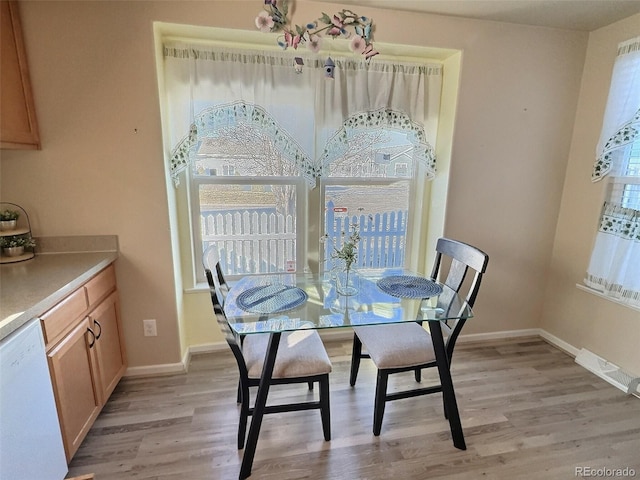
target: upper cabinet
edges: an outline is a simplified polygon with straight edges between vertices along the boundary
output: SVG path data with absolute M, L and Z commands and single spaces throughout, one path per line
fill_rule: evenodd
M 19 13 L 19 6 L 17 1 L 0 0 L 0 15 L 1 19 L 0 32 L 0 148 L 7 149 L 40 149 L 40 141 L 32 93 Z

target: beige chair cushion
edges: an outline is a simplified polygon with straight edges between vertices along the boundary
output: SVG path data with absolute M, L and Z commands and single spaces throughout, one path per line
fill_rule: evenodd
M 321 339 L 316 330 L 300 330 L 289 332 L 284 332 L 281 336 L 279 344 L 272 378 L 287 378 L 302 377 L 323 374 L 331 372 L 332 366 Z M 249 378 L 260 378 L 262 371 L 270 334 L 251 334 L 245 336 L 242 349 L 248 371 Z
M 354 327 L 355 331 L 364 346 L 378 369 L 399 368 L 424 364 L 435 360 L 435 355 L 430 334 L 420 325 L 414 322 L 396 324 Z

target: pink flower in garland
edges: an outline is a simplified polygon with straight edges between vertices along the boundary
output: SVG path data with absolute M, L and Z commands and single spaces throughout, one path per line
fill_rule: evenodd
M 328 35 L 335 37 L 345 33 L 345 31 L 343 27 L 343 23 L 340 18 L 336 15 L 334 15 L 332 20 L 332 24 L 330 28 L 327 32 Z
M 335 38 L 340 37 L 350 39 L 350 48 L 353 52 L 363 55 L 368 61 L 379 53 L 373 49 L 371 41 L 373 25 L 372 20 L 366 17 L 357 15 L 349 9 L 344 9 L 334 15 L 330 16 L 325 13 L 318 19 L 307 23 L 302 26 L 296 25 L 292 27 L 288 18 L 289 8 L 289 0 L 264 0 L 265 10 L 256 17 L 255 22 L 258 29 L 263 32 L 284 32 L 276 40 L 277 44 L 285 50 L 290 47 L 296 49 L 301 44 L 307 46 L 312 53 L 319 53 L 324 35 Z
M 312 51 L 314 53 L 318 53 L 321 47 L 322 43 L 322 37 L 321 37 L 317 35 L 311 35 L 308 40 L 307 45 L 308 49 Z
M 263 32 L 266 33 L 270 32 L 274 25 L 274 20 L 272 16 L 266 11 L 261 11 L 255 19 L 255 23 L 258 29 Z
M 367 46 L 366 40 L 362 37 L 358 35 L 354 35 L 351 41 L 350 42 L 350 50 L 356 53 L 362 54 Z

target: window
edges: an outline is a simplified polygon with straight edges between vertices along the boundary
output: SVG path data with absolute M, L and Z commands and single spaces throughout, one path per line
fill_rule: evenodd
M 303 217 L 300 212 L 301 201 L 304 184 L 298 170 L 279 153 L 270 137 L 258 129 L 242 123 L 237 126 L 219 129 L 215 138 L 208 138 L 201 143 L 191 174 L 191 205 L 196 216 L 192 223 L 198 227 L 195 252 L 201 252 L 205 264 L 211 267 L 219 260 L 224 271 L 231 275 L 296 271 L 296 261 L 302 257 L 298 250 L 303 241 L 298 236 L 298 219 Z
M 336 55 L 334 77 L 327 81 L 322 60 L 305 56 L 302 72 L 293 68 L 291 52 L 244 50 L 167 40 L 164 44 L 164 83 L 167 105 L 163 115 L 169 134 L 171 175 L 177 183 L 186 176 L 192 236 L 193 267 L 196 281 L 204 281 L 202 265 L 220 260 L 226 272 L 237 275 L 303 270 L 309 263 L 322 265 L 320 238 L 328 227 L 322 209 L 331 204 L 331 213 L 357 223 L 368 235 L 361 259 L 368 266 L 403 265 L 411 246 L 408 240 L 413 221 L 423 221 L 410 199 L 419 173 L 423 181 L 436 175 L 432 145 L 437 131 L 442 70 L 441 64 L 413 64 L 377 60 L 370 63 Z M 334 217 L 335 232 L 340 230 Z
M 631 146 L 622 172 L 623 174 L 619 181 L 621 186 L 620 199 L 620 203 L 623 207 L 640 210 L 640 184 L 636 181 L 640 176 L 640 138 L 636 138 Z
M 640 306 L 640 223 L 640 37 L 620 44 L 612 76 L 610 90 L 592 178 L 596 182 L 607 176 L 608 180 L 606 195 L 590 261 L 584 281 L 586 285 L 622 303 Z
M 405 266 L 409 235 L 410 219 L 415 214 L 416 202 L 409 202 L 414 190 L 417 169 L 408 153 L 415 148 L 404 133 L 385 128 L 371 130 L 366 128 L 352 134 L 345 152 L 330 164 L 328 178 L 322 180 L 322 193 L 325 210 L 324 233 L 330 241 L 325 242 L 323 264 L 326 271 L 332 268 L 331 248 L 340 246 L 344 235 L 354 224 L 358 228 L 360 239 L 358 250 L 357 267 L 365 268 Z M 404 158 L 403 162 L 397 162 L 397 158 Z

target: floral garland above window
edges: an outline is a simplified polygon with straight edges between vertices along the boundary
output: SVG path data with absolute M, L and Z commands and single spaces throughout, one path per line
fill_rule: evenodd
M 316 54 L 322 46 L 323 35 L 334 37 L 350 38 L 350 48 L 353 52 L 361 54 L 368 60 L 379 53 L 374 50 L 371 40 L 373 24 L 371 19 L 356 14 L 350 10 L 344 9 L 331 17 L 325 13 L 318 19 L 303 26 L 295 25 L 294 29 L 289 26 L 290 22 L 288 16 L 288 0 L 264 0 L 264 10 L 256 17 L 255 22 L 258 29 L 265 33 L 281 31 L 285 34 L 277 39 L 278 45 L 285 49 L 289 47 L 297 49 L 299 45 L 303 45 Z

